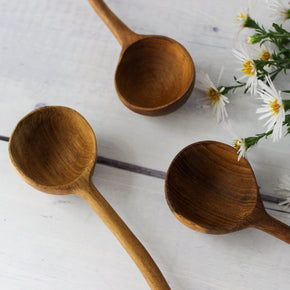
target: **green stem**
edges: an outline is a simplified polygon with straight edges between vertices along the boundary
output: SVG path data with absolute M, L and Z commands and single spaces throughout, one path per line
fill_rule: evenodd
M 263 133 L 257 134 L 255 136 L 244 138 L 246 149 L 248 149 L 252 146 L 256 145 L 259 141 L 260 139 L 265 138 L 266 138 L 273 133 L 273 129 L 267 132 Z M 288 134 L 290 133 L 290 114 L 287 114 L 285 117 L 285 122 L 284 120 L 283 125 L 286 125 Z M 284 108 L 286 111 L 285 106 L 289 106 L 288 109 L 290 109 L 290 100 L 283 100 Z
M 270 60 L 264 62 L 267 64 L 271 64 L 269 65 L 274 64 L 278 63 L 276 64 L 284 63 L 288 64 L 289 67 L 290 63 L 290 59 L 288 58 L 283 58 L 285 59 Z
M 258 143 L 259 140 L 265 137 L 267 137 L 273 133 L 273 130 L 270 130 L 270 131 L 263 133 L 257 134 L 256 136 L 248 137 L 244 139 L 245 141 L 246 148 L 248 149 L 252 146 L 253 146 Z
M 290 38 L 290 33 L 281 33 L 281 34 L 274 32 L 268 32 L 270 33 L 266 33 L 265 36 L 271 38 L 277 38 L 282 39 L 280 38 L 284 39 L 282 38 L 288 38 L 286 39 Z
M 227 86 L 222 86 L 218 87 L 218 89 L 220 92 L 223 88 L 223 91 L 221 93 L 224 95 L 226 95 L 229 91 L 234 90 L 237 88 L 242 87 L 246 85 L 246 83 L 242 83 L 240 84 L 235 86 L 231 86 L 225 87 Z

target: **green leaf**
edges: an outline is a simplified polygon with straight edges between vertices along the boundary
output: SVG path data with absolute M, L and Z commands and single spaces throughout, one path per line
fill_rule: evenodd
M 262 31 L 262 29 L 259 25 L 254 19 L 249 16 L 248 16 L 244 23 L 243 27 L 251 28 L 255 29 L 259 31 Z
M 283 100 L 282 101 L 284 106 L 284 110 L 287 111 L 290 109 L 290 100 L 285 100 L 287 99 Z M 288 116 L 287 114 L 285 117 L 285 121 L 286 120 L 286 116 Z

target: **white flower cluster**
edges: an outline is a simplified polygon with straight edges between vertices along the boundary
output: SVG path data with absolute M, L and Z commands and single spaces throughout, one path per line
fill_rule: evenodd
M 251 37 L 249 37 L 247 43 L 246 42 L 238 49 L 233 49 L 233 53 L 239 62 L 239 71 L 241 76 L 236 79 L 238 84 L 244 82 L 246 90 L 253 96 L 255 96 L 262 101 L 261 107 L 257 109 L 256 113 L 261 114 L 258 120 L 265 120 L 265 126 L 268 132 L 272 130 L 271 138 L 276 141 L 283 137 L 282 130 L 285 119 L 285 111 L 281 94 L 275 87 L 270 77 L 264 75 L 264 82 L 259 79 L 258 71 L 256 65 L 256 60 L 269 61 L 273 60 L 272 56 L 275 52 L 275 46 L 268 43 L 258 44 L 252 44 Z M 212 107 L 218 122 L 223 122 L 228 121 L 228 114 L 225 106 L 229 103 L 229 99 L 225 96 L 228 92 L 227 88 L 234 88 L 221 86 L 219 84 L 221 73 L 216 84 L 211 80 L 208 74 L 200 73 L 198 79 L 200 84 L 200 88 L 206 93 L 206 100 Z M 287 7 L 279 0 L 267 0 L 269 7 L 275 15 L 275 21 L 279 23 L 283 23 L 290 18 L 290 3 Z M 239 159 L 244 156 L 248 148 L 245 139 L 236 136 L 233 142 L 233 146 L 238 150 Z M 245 13 L 239 13 L 236 18 L 241 28 L 247 27 L 252 20 L 249 15 L 249 10 Z M 271 68 L 266 65 L 262 68 L 267 72 L 271 73 Z

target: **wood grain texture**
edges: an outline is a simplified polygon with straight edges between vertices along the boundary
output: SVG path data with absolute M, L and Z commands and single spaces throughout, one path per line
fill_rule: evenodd
M 83 177 L 88 178 L 95 165 L 97 153 L 97 148 L 95 136 L 91 128 L 85 119 L 74 110 L 64 107 L 51 106 L 53 107 L 43 107 L 32 112 L 27 115 L 18 123 L 13 132 L 9 142 L 9 152 L 12 163 L 15 168 L 24 180 L 37 189 L 52 194 L 67 194 L 67 191 L 74 191 L 78 180 Z
M 266 214 L 260 196 L 254 173 L 249 163 L 245 158 L 237 159 L 237 152 L 233 147 L 219 142 L 211 141 L 204 141 L 192 144 L 182 150 L 175 158 L 172 162 L 168 170 L 165 183 L 166 198 L 171 210 L 174 214 L 181 222 L 197 231 L 214 234 L 223 234 L 243 229 L 249 227 L 256 227 L 269 233 L 290 244 L 290 227 L 278 221 Z
M 87 1 L 51 0 L 43 0 L 42 5 L 32 0 L 17 1 L 9 0 L 0 10 L 1 27 L 0 38 L 6 41 L 0 48 L 0 62 L 1 66 L 0 83 L 1 94 L 0 121 L 0 135 L 9 136 L 20 118 L 40 105 L 60 105 L 72 107 L 85 116 L 98 136 L 98 151 L 101 156 L 166 172 L 171 161 L 180 150 L 189 144 L 202 140 L 215 140 L 230 144 L 233 138 L 215 120 L 210 108 L 198 103 L 203 94 L 196 89 L 186 103 L 174 113 L 156 118 L 145 118 L 141 115 L 130 112 L 120 101 L 113 85 L 115 68 L 118 62 L 120 50 L 119 44 L 97 16 Z M 231 52 L 236 31 L 235 15 L 247 5 L 243 0 L 215 2 L 208 0 L 196 1 L 184 0 L 182 5 L 176 0 L 166 0 L 152 1 L 136 0 L 132 2 L 107 0 L 107 4 L 123 19 L 126 24 L 139 34 L 167 35 L 181 42 L 194 59 L 196 70 L 208 72 L 211 77 L 218 76 L 221 66 L 225 68 L 220 84 L 232 85 L 232 75 L 236 73 L 237 64 Z M 254 149 L 249 151 L 248 157 L 254 169 L 261 192 L 268 195 L 279 196 L 277 189 L 280 176 L 287 175 L 290 169 L 289 142 L 288 137 L 279 142 L 263 141 Z M 258 103 L 256 99 L 236 92 L 236 96 L 231 97 L 228 112 L 237 133 L 243 137 L 250 136 L 263 131 L 262 121 L 258 121 L 255 113 Z M 264 0 L 257 0 L 256 15 L 262 24 L 266 18 Z M 287 79 L 281 81 L 281 88 L 287 85 Z
M 98 137 L 98 152 L 105 157 L 150 168 L 166 171 L 172 158 L 184 147 L 199 140 L 212 139 L 231 144 L 231 137 L 215 121 L 210 109 L 199 104 L 198 99 L 202 95 L 197 89 L 184 106 L 172 114 L 155 118 L 146 118 L 128 111 L 118 99 L 117 93 L 112 85 L 120 48 L 117 42 L 98 18 L 86 1 L 56 0 L 43 0 L 40 6 L 38 1 L 31 0 L 17 1 L 3 1 L 0 11 L 0 37 L 6 41 L 0 46 L 1 62 L 0 87 L 0 134 L 9 137 L 19 118 L 42 104 L 71 106 L 82 113 L 89 121 Z M 88 208 L 87 204 L 76 196 L 50 196 L 36 192 L 19 179 L 9 165 L 6 142 L 0 142 L 0 165 L 2 190 L 0 194 L 0 224 L 2 236 L 0 240 L 0 281 L 4 289 L 58 290 L 63 289 L 147 289 L 147 284 L 131 260 L 113 236 Z M 223 236 L 202 235 L 182 226 L 171 214 L 164 200 L 163 181 L 98 165 L 93 179 L 98 188 L 130 226 L 153 256 L 174 289 L 286 289 L 289 284 L 289 246 L 259 231 L 250 229 Z M 146 1 L 142 0 L 126 1 L 106 0 L 110 7 L 136 32 L 167 35 L 182 43 L 194 58 L 197 70 L 207 71 L 213 77 L 219 74 L 220 67 L 226 67 L 220 83 L 230 85 L 236 66 L 231 53 L 236 27 L 234 23 L 235 14 L 247 6 L 245 1 L 184 0 L 181 6 L 178 0 Z M 272 144 L 270 140 L 260 143 L 258 147 L 248 153 L 262 192 L 275 196 L 279 176 L 289 173 L 290 166 L 289 151 L 289 139 L 285 138 L 282 142 Z M 235 130 L 242 136 L 249 136 L 263 130 L 255 114 L 257 102 L 251 97 L 238 94 L 232 99 L 228 110 Z M 278 212 L 281 208 L 277 205 L 271 214 L 289 224 L 289 215 Z M 264 0 L 257 0 L 259 8 L 253 12 L 264 21 Z M 275 205 L 267 204 L 268 208 Z
M 163 115 L 174 111 L 184 104 L 191 94 L 195 81 L 195 69 L 193 61 L 190 55 L 184 47 L 176 41 L 167 37 L 162 36 L 140 35 L 133 32 L 114 14 L 102 0 L 88 0 L 92 6 L 113 33 L 121 45 L 122 49 L 115 75 L 115 86 L 120 99 L 128 108 L 135 112 L 140 114 L 154 116 Z
M 290 244 L 290 226 L 278 220 L 271 216 L 265 211 L 264 206 L 260 197 L 259 195 L 258 197 L 258 201 L 256 206 L 255 209 L 251 215 L 249 219 L 249 226 L 256 228 L 263 231 L 284 241 L 289 244 Z
M 89 2 L 92 7 L 104 22 L 113 34 L 120 44 L 123 50 L 124 49 L 125 49 L 131 44 L 142 38 L 142 36 L 135 33 L 124 24 L 110 9 L 105 3 L 104 1 L 100 0 L 89 0 Z
M 7 153 L 9 145 L 5 142 L 0 142 L 0 178 L 3 189 L 0 193 L 0 284 L 3 289 L 58 290 L 66 289 L 77 290 L 82 289 L 93 290 L 97 289 L 108 290 L 114 289 L 141 290 L 149 289 L 147 283 L 132 260 L 117 240 L 83 199 L 75 195 L 53 195 L 41 193 L 32 188 L 19 177 L 11 165 Z M 205 235 L 184 226 L 173 216 L 165 201 L 163 180 L 112 168 L 98 164 L 92 179 L 106 199 L 130 227 L 154 258 L 173 289 L 191 290 L 196 289 L 206 290 L 211 289 L 263 289 L 268 290 L 287 289 L 289 283 L 290 259 L 289 245 L 281 242 L 273 237 L 255 229 L 248 229 L 227 235 Z M 289 224 L 289 215 L 270 210 L 273 204 L 266 204 L 268 213 Z M 274 209 L 279 210 L 278 205 Z
M 67 194 L 74 193 L 79 195 L 84 198 L 121 243 L 138 267 L 144 276 L 151 289 L 170 289 L 167 283 L 159 269 L 147 251 L 118 215 L 90 181 L 93 173 L 97 155 L 97 148 L 95 136 L 93 130 L 84 118 L 78 112 L 66 107 L 55 106 L 53 107 L 45 107 L 37 109 L 26 116 L 18 123 L 9 141 L 9 153 L 12 163 L 16 170 L 25 181 L 37 189 L 50 194 Z

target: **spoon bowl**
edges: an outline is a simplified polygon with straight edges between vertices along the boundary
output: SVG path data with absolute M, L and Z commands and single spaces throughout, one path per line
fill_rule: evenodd
M 131 110 L 139 114 L 155 116 L 166 114 L 172 112 L 184 104 L 190 95 L 193 89 L 195 80 L 195 70 L 193 61 L 190 55 L 184 47 L 176 41 L 170 38 L 164 36 L 136 34 L 125 25 L 108 7 L 102 0 L 89 0 L 90 4 L 106 24 L 118 40 L 122 47 L 118 65 L 115 74 L 115 84 L 116 90 L 121 101 Z
M 189 54 L 179 43 L 172 39 L 161 36 L 153 36 L 141 39 L 135 42 L 126 49 L 123 54 L 117 67 L 115 77 L 115 84 L 119 97 L 126 106 L 135 112 L 147 115 L 159 115 L 173 111 L 183 104 L 190 95 L 193 88 L 193 64 Z
M 44 107 L 34 111 L 21 120 L 12 134 L 9 149 L 11 161 L 18 172 L 31 185 L 39 190 L 54 194 L 66 194 L 72 189 L 74 185 L 80 177 L 84 177 L 88 178 L 94 167 L 97 155 L 97 143 L 92 129 L 86 120 L 77 112 L 66 107 Z
M 152 289 L 170 289 L 162 274 L 150 255 L 144 247 L 92 183 L 91 178 L 94 168 L 97 156 L 97 145 L 95 135 L 92 129 L 88 123 L 78 112 L 66 107 L 56 106 L 50 107 L 43 107 L 32 112 L 22 119 L 15 128 L 9 141 L 9 153 L 12 164 L 16 170 L 24 180 L 35 188 L 44 192 L 54 194 L 67 194 L 72 193 L 77 194 L 86 200 L 119 241 L 134 261 Z
M 202 232 L 212 234 L 223 234 L 232 232 L 249 227 L 255 227 L 265 231 L 289 243 L 290 243 L 290 227 L 271 217 L 265 211 L 260 196 L 254 173 L 248 161 L 244 157 L 238 161 L 236 150 L 230 146 L 225 144 L 213 141 L 204 141 L 190 145 L 182 150 L 173 160 L 167 172 L 165 184 L 166 199 L 171 210 L 180 221 L 192 229 Z

